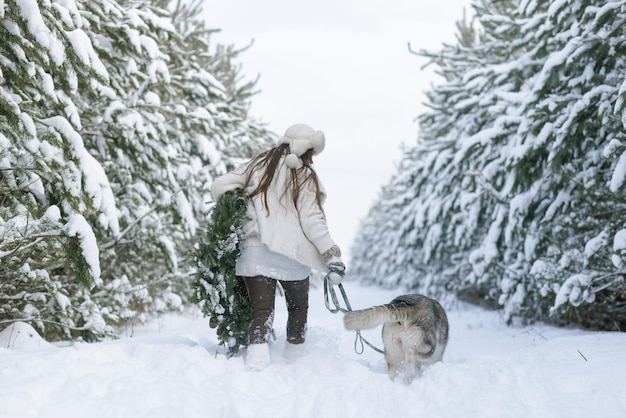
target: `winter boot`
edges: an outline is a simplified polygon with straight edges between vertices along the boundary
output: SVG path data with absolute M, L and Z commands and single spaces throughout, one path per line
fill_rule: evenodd
M 305 351 L 304 343 L 298 344 L 294 344 L 286 342 L 285 348 L 283 354 L 283 356 L 288 364 L 293 362 L 304 355 Z
M 253 371 L 258 371 L 262 370 L 269 365 L 270 361 L 270 356 L 269 347 L 267 343 L 262 343 L 260 344 L 252 344 L 248 346 L 246 355 L 245 359 L 245 363 L 248 370 Z

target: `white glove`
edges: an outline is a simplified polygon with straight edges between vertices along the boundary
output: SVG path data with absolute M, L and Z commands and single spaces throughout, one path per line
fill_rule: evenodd
M 334 261 L 329 262 L 328 267 L 329 272 L 325 278 L 328 278 L 333 285 L 340 285 L 341 281 L 345 274 L 345 264 L 338 257 L 332 260 Z

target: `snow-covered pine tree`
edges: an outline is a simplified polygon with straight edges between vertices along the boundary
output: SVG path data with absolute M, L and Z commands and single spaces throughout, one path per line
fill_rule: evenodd
M 626 318 L 622 254 L 622 233 L 626 218 L 620 163 L 624 139 L 618 96 L 625 77 L 625 2 L 571 1 L 527 1 L 495 2 L 484 0 L 472 4 L 480 31 L 476 45 L 445 46 L 439 53 L 421 52 L 438 66 L 446 81 L 429 92 L 430 112 L 420 116 L 419 144 L 407 151 L 401 172 L 387 189 L 401 192 L 389 200 L 406 203 L 397 213 L 396 229 L 367 232 L 386 243 L 385 235 L 396 234 L 401 260 L 363 259 L 353 254 L 352 273 L 362 272 L 381 262 L 395 262 L 392 276 L 413 275 L 415 287 L 428 291 L 452 290 L 453 294 L 502 305 L 508 318 L 545 319 L 605 329 L 624 329 Z M 373 243 L 360 239 L 360 247 Z
M 467 261 L 481 234 L 482 225 L 492 214 L 488 211 L 482 210 L 478 198 L 493 199 L 493 195 L 475 190 L 477 186 L 472 173 L 473 167 L 470 161 L 454 161 L 455 153 L 461 148 L 460 141 L 475 134 L 482 127 L 474 119 L 485 119 L 485 123 L 496 116 L 489 108 L 479 108 L 476 103 L 493 101 L 493 97 L 488 98 L 481 95 L 484 85 L 490 83 L 486 77 L 495 77 L 482 64 L 499 57 L 489 51 L 503 47 L 499 43 L 489 41 L 484 33 L 477 47 L 473 27 L 465 21 L 459 23 L 459 45 L 445 45 L 442 51 L 430 54 L 426 50 L 419 53 L 429 58 L 437 65 L 437 71 L 447 82 L 427 93 L 429 100 L 425 105 L 433 110 L 420 117 L 420 129 L 417 145 L 405 149 L 398 172 L 376 202 L 382 209 L 370 212 L 377 217 L 366 219 L 352 249 L 352 260 L 349 274 L 359 277 L 369 277 L 369 281 L 383 283 L 387 286 L 401 285 L 441 297 L 446 289 L 456 292 L 468 289 L 464 282 L 471 271 Z M 464 210 L 471 202 L 478 203 L 476 209 L 469 211 Z M 499 8 L 511 7 L 505 2 L 499 2 Z M 505 20 L 500 19 L 503 30 Z
M 541 187 L 550 189 L 550 205 L 537 212 L 550 229 L 544 229 L 545 242 L 537 244 L 537 258 L 532 267 L 529 286 L 544 291 L 549 286 L 556 294 L 550 311 L 557 320 L 603 329 L 626 329 L 626 294 L 624 284 L 625 268 L 620 256 L 616 253 L 615 238 L 626 224 L 626 199 L 623 178 L 619 180 L 619 155 L 623 153 L 626 133 L 615 110 L 620 88 L 624 81 L 626 70 L 626 2 L 583 1 L 537 6 L 531 3 L 524 5 L 523 14 L 530 16 L 544 16 L 545 23 L 534 25 L 537 31 L 546 26 L 553 27 L 554 40 L 542 35 L 540 47 L 552 51 L 535 82 L 532 99 L 528 101 L 524 112 L 531 121 L 524 135 L 539 139 L 549 175 Z M 535 292 L 530 292 L 531 299 L 539 299 Z
M 113 192 L 101 166 L 89 153 L 79 132 L 82 128 L 79 107 L 75 100 L 79 90 L 86 94 L 97 94 L 97 90 L 109 81 L 107 74 L 85 35 L 80 20 L 71 10 L 56 4 L 44 3 L 40 5 L 34 0 L 5 0 L 0 8 L 0 164 L 0 273 L 2 277 L 0 317 L 3 323 L 17 319 L 33 321 L 40 329 L 46 329 L 50 337 L 68 337 L 70 331 L 81 327 L 73 321 L 74 313 L 70 301 L 71 293 L 67 288 L 69 282 L 87 291 L 102 282 L 95 233 L 86 218 L 101 215 L 102 226 L 117 234 L 119 225 Z M 97 327 L 99 322 L 87 325 Z
M 253 86 L 250 82 L 240 85 L 239 69 L 232 62 L 238 54 L 231 48 L 210 48 L 210 30 L 204 27 L 196 2 L 178 2 L 173 12 L 168 11 L 169 0 L 148 3 L 128 2 L 122 19 L 98 24 L 98 31 L 89 34 L 111 77 L 111 97 L 102 96 L 97 103 L 92 103 L 89 123 L 94 129 L 88 140 L 105 166 L 120 206 L 125 208 L 120 220 L 122 226 L 120 236 L 105 236 L 102 254 L 106 290 L 98 304 L 109 304 L 111 311 L 124 313 L 116 320 L 143 319 L 148 314 L 178 307 L 192 299 L 193 247 L 200 226 L 207 221 L 211 198 L 208 188 L 214 175 L 223 173 L 233 162 L 234 149 L 243 158 L 247 149 L 265 145 L 269 133 L 247 116 L 248 102 Z M 104 8 L 89 2 L 91 15 L 98 16 Z M 102 15 L 98 22 L 107 22 Z
M 195 268 L 192 249 L 198 227 L 206 222 L 211 198 L 207 188 L 214 175 L 221 173 L 258 146 L 264 148 L 271 135 L 247 114 L 253 83 L 244 83 L 234 62 L 238 52 L 231 47 L 213 47 L 196 6 L 183 3 L 172 13 L 164 1 L 157 4 L 120 0 L 69 1 L 3 0 L 0 9 L 0 108 L 0 196 L 0 274 L 3 278 L 0 321 L 27 320 L 50 338 L 78 336 L 91 340 L 112 332 L 114 326 L 192 301 L 191 277 Z

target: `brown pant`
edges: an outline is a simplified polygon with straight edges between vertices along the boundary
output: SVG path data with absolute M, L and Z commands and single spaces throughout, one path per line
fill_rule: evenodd
M 274 317 L 275 299 L 277 280 L 261 276 L 243 278 L 248 294 L 252 313 L 248 333 L 249 344 L 267 343 L 271 331 Z M 287 330 L 287 341 L 293 344 L 302 344 L 305 340 L 308 310 L 309 277 L 305 279 L 297 281 L 280 281 L 282 288 L 284 289 L 288 313 Z

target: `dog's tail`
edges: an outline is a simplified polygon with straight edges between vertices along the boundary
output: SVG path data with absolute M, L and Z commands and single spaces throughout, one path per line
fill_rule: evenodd
M 345 330 L 360 330 L 373 328 L 388 321 L 393 320 L 393 316 L 391 310 L 386 305 L 382 305 L 366 309 L 346 312 L 343 318 Z

